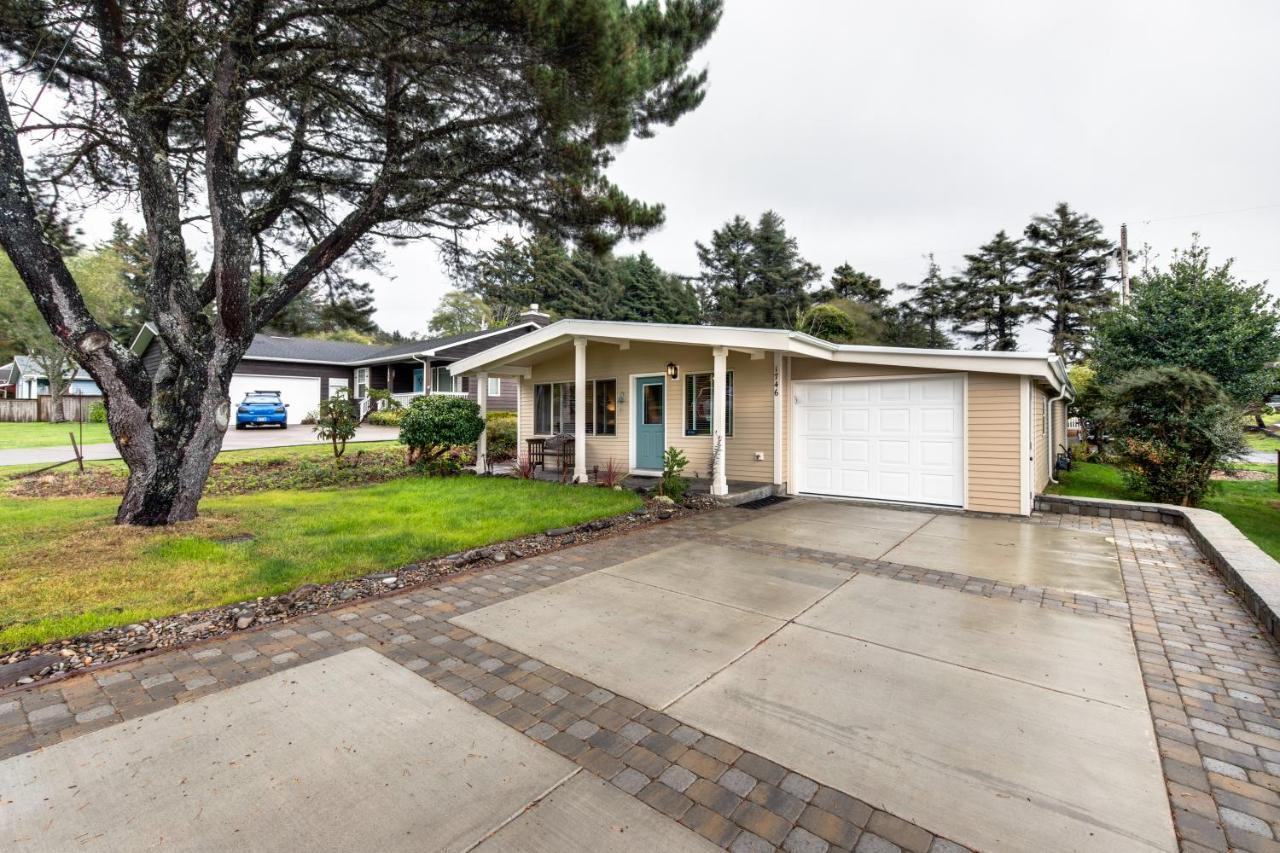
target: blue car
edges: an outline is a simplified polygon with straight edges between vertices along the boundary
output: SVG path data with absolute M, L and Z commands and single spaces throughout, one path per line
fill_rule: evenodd
M 236 429 L 240 430 L 250 426 L 276 426 L 287 429 L 287 404 L 283 403 L 280 393 L 276 391 L 254 391 L 246 394 L 244 400 L 239 404 L 236 414 Z

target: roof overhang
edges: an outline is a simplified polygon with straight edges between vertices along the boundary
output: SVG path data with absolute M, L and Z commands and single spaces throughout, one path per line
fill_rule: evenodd
M 531 321 L 527 321 L 513 325 L 495 329 L 473 335 L 461 340 L 454 341 L 420 351 L 414 355 L 421 357 L 447 357 L 447 351 L 456 347 L 470 344 L 476 341 L 515 331 L 522 328 L 540 328 L 539 324 Z
M 799 332 L 776 329 L 752 329 L 731 327 L 582 320 L 568 319 L 557 322 L 459 361 L 449 366 L 453 375 L 487 372 L 523 372 L 510 366 L 515 360 L 524 360 L 579 338 L 590 341 L 615 343 L 621 346 L 637 342 L 718 347 L 750 353 L 775 352 L 827 361 L 957 371 L 1023 375 L 1039 378 L 1058 391 L 1070 388 L 1064 364 L 1056 355 L 1043 353 L 946 350 L 836 344 Z

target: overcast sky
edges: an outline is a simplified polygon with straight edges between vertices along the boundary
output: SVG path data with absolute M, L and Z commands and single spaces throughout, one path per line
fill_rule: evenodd
M 704 106 L 652 139 L 635 141 L 621 152 L 610 176 L 630 195 L 666 204 L 667 224 L 641 241 L 619 245 L 621 254 L 645 250 L 671 272 L 698 273 L 694 244 L 737 213 L 755 219 L 767 208 L 780 212 L 805 256 L 828 272 L 845 260 L 891 284 L 920 278 L 926 252 L 934 252 L 946 272 L 1001 228 L 1018 235 L 1032 215 L 1049 211 L 1060 199 L 1097 217 L 1116 240 L 1121 222 L 1129 223 L 1131 247 L 1149 243 L 1164 257 L 1198 230 L 1217 258 L 1236 257 L 1238 273 L 1253 282 L 1269 278 L 1280 295 L 1280 61 L 1280 4 L 1271 0 L 1128 0 L 1059 2 L 799 0 L 728 0 L 721 27 L 699 59 L 711 72 Z M 438 298 L 451 287 L 431 245 L 389 248 L 387 278 L 376 283 L 379 324 L 408 333 L 424 331 Z M 1024 335 L 1023 348 L 1044 349 L 1048 338 L 1039 332 Z M 91 236 L 117 213 L 103 214 Z
M 610 174 L 634 196 L 666 204 L 665 227 L 618 252 L 647 251 L 664 267 L 685 274 L 698 273 L 694 244 L 736 213 L 754 218 L 770 207 L 784 216 L 804 255 L 825 270 L 845 260 L 891 283 L 919 278 L 930 250 L 949 272 L 970 251 L 1002 228 L 1018 234 L 1030 217 L 1064 200 L 1098 218 L 1116 240 L 1121 222 L 1129 223 L 1131 247 L 1148 242 L 1164 256 L 1199 231 L 1218 257 L 1235 256 L 1238 273 L 1251 280 L 1280 280 L 1280 92 L 1280 2 L 1113 1 L 1109 2 L 835 2 L 831 0 L 728 0 L 722 24 L 701 58 L 711 73 L 705 104 L 654 139 L 631 142 Z M 380 324 L 408 332 L 424 328 L 435 302 L 449 286 L 430 246 L 392 250 L 395 279 L 378 285 Z M 1044 348 L 1046 335 L 1026 336 L 1024 347 Z

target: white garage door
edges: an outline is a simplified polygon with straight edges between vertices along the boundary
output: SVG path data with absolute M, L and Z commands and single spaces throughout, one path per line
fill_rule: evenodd
M 317 411 L 321 396 L 320 378 L 307 378 L 264 375 L 234 375 L 231 381 L 229 394 L 233 409 L 242 401 L 247 393 L 258 391 L 278 391 L 288 406 L 287 420 L 291 424 L 298 424 L 308 413 Z
M 960 376 L 919 379 L 796 383 L 794 413 L 797 490 L 805 493 L 958 506 L 963 505 L 964 448 L 963 407 L 964 383 Z

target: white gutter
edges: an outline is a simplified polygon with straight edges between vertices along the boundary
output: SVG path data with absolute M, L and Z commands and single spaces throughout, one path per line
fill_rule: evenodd
M 1048 422 L 1048 441 L 1050 457 L 1049 462 L 1049 482 L 1057 485 L 1058 481 L 1054 475 L 1056 468 L 1056 447 L 1054 441 L 1054 410 L 1052 404 L 1064 400 L 1072 390 L 1069 382 L 1064 384 L 1058 397 L 1051 399 Z M 1074 402 L 1074 394 L 1070 393 L 1071 398 Z M 1066 420 L 1064 411 L 1064 425 Z

